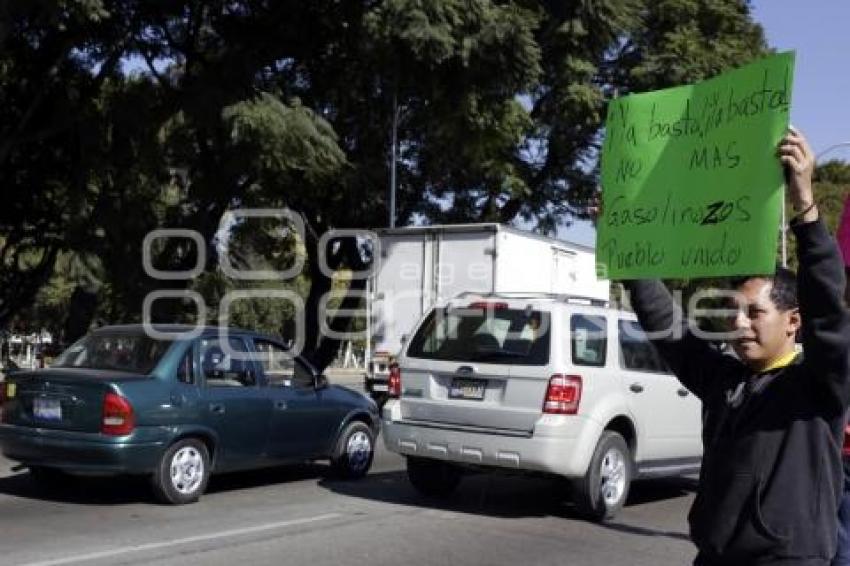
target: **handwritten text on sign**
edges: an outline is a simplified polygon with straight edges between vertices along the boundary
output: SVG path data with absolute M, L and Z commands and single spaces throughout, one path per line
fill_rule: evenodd
M 602 159 L 603 212 L 597 227 L 597 260 L 605 276 L 615 279 L 647 277 L 696 277 L 764 273 L 773 273 L 781 209 L 783 180 L 776 148 L 788 126 L 794 59 L 794 53 L 781 53 L 700 83 L 616 99 L 609 105 Z

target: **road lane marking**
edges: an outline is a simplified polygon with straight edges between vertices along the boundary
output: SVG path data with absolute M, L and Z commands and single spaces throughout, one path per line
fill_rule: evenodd
M 85 561 L 114 557 L 119 555 L 165 548 L 174 546 L 207 541 L 227 537 L 237 536 L 294 526 L 308 524 L 338 518 L 343 515 L 336 513 L 330 513 L 311 517 L 278 522 L 193 536 L 146 544 L 132 545 L 114 549 L 50 560 L 26 563 L 19 566 L 56 566 Z

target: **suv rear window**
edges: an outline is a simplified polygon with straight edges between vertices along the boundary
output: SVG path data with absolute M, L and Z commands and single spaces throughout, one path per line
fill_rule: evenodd
M 571 317 L 570 329 L 572 360 L 573 364 L 585 366 L 604 367 L 606 362 L 607 336 L 607 322 L 605 316 L 577 315 Z
M 522 365 L 546 365 L 549 360 L 549 339 L 550 319 L 549 312 L 503 308 L 488 309 L 482 308 L 441 308 L 432 310 L 411 341 L 406 355 L 416 358 L 451 361 L 474 361 L 498 363 L 514 363 Z

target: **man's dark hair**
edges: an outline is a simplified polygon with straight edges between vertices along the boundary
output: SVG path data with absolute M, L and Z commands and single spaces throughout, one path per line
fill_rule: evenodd
M 798 308 L 797 291 L 797 278 L 795 272 L 784 267 L 777 266 L 774 275 L 757 275 L 738 277 L 734 278 L 730 281 L 732 288 L 737 289 L 741 287 L 746 282 L 753 279 L 763 279 L 769 281 L 772 285 L 769 297 L 780 311 L 785 311 Z

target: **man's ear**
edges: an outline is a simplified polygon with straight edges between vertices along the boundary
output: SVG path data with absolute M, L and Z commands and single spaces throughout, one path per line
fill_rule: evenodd
M 801 326 L 801 320 L 800 313 L 798 308 L 795 308 L 788 311 L 789 317 L 789 325 L 787 333 L 789 335 L 796 335 L 799 330 Z

